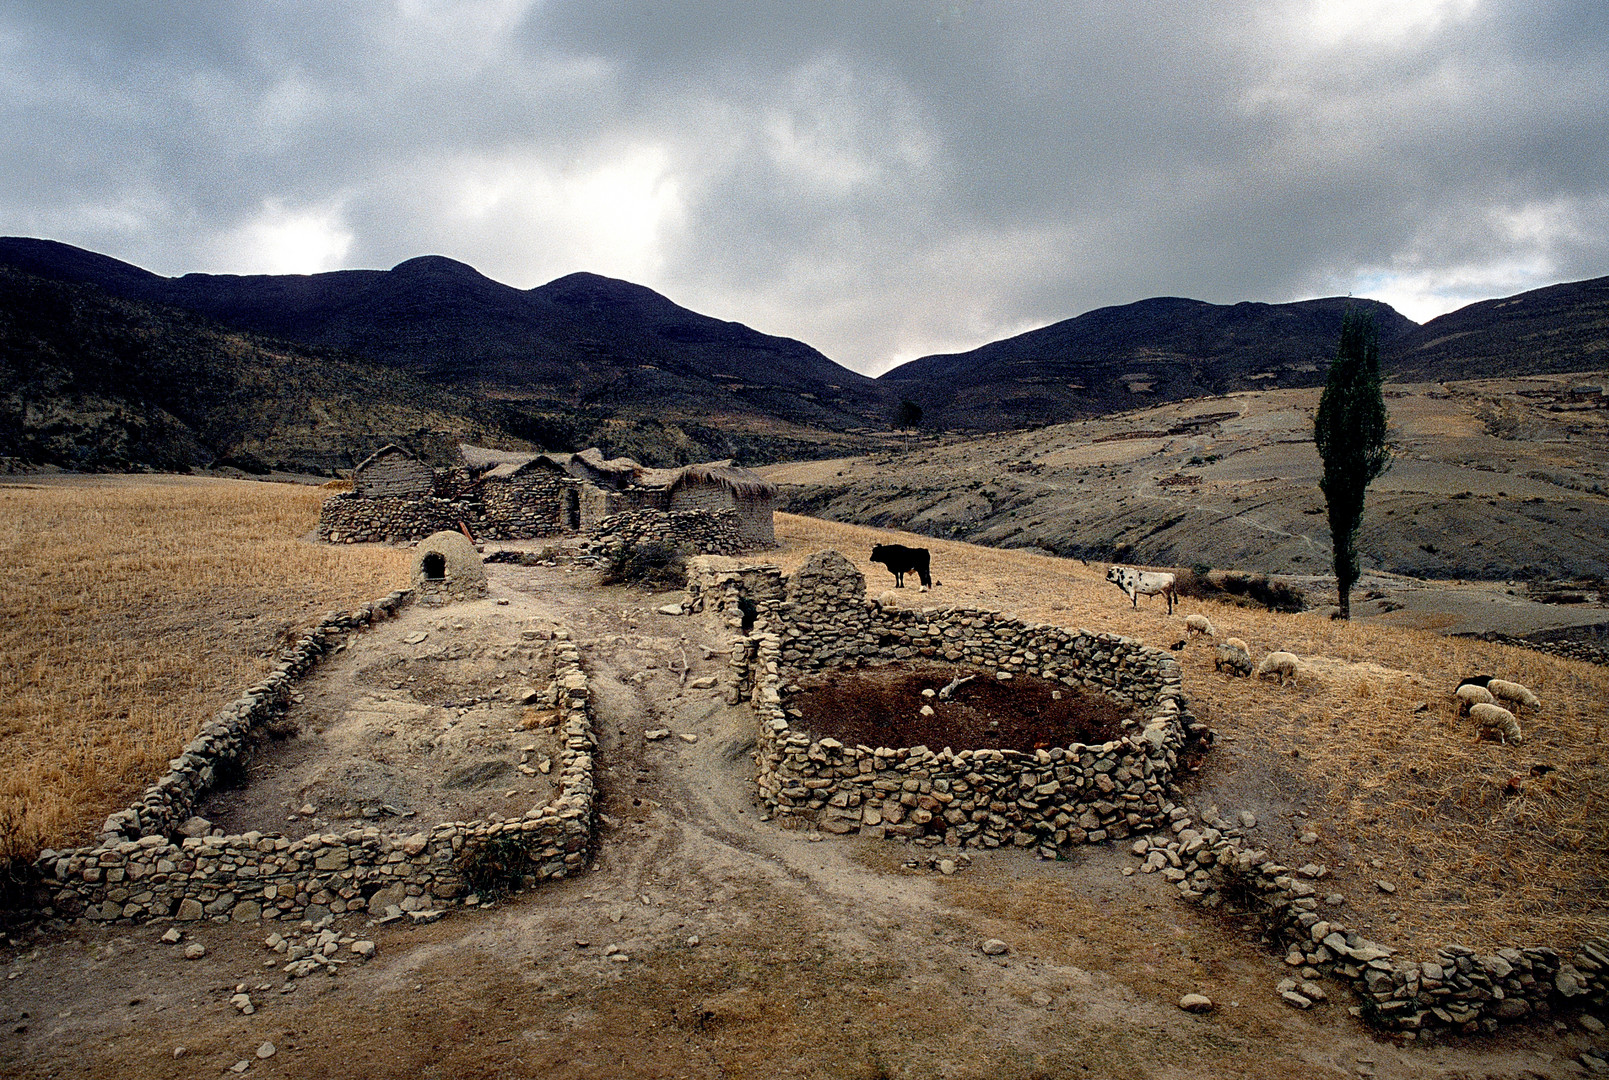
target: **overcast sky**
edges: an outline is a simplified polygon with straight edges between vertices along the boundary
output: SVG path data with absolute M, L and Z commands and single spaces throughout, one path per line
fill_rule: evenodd
M 139 0 L 116 3 L 11 0 L 0 8 L 0 233 L 48 237 L 109 254 L 159 272 L 284 273 L 392 265 L 418 254 L 445 254 L 522 289 L 580 269 L 641 282 L 696 310 L 804 341 L 870 375 L 925 353 L 960 350 L 1099 307 L 1160 295 L 1277 302 L 1350 292 L 1383 300 L 1420 321 L 1471 301 L 1609 273 L 1609 4 L 1601 0 L 1394 0 L 1023 3 L 521 0 L 358 2 Z

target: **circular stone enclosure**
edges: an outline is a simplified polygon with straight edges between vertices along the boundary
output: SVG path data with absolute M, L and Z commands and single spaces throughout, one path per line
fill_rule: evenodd
M 995 749 L 1025 752 L 1077 743 L 1097 746 L 1122 737 L 1125 722 L 1144 723 L 1135 710 L 1103 693 L 1018 674 L 1005 681 L 982 669 L 902 664 L 838 670 L 803 679 L 784 705 L 800 714 L 793 721 L 818 739 L 831 738 L 848 745 L 895 748 L 921 746 L 962 750 Z M 937 692 L 958 676 L 976 676 L 956 689 L 948 700 L 938 699 Z M 922 715 L 923 706 L 931 707 L 932 715 Z

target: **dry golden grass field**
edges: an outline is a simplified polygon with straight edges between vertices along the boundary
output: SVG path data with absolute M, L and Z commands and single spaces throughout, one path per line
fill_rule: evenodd
M 1373 902 L 1377 940 L 1464 942 L 1472 946 L 1574 940 L 1609 928 L 1609 670 L 1540 653 L 1422 630 L 1338 622 L 1314 613 L 1282 614 L 1187 599 L 1171 618 L 1161 598 L 1142 598 L 1138 611 L 1104 577 L 1104 565 L 778 514 L 779 564 L 789 571 L 814 550 L 834 546 L 866 570 L 873 597 L 892 586 L 893 578 L 866 558 L 874 542 L 900 542 L 931 549 L 937 588 L 925 595 L 906 589 L 902 604 L 978 606 L 1034 621 L 1122 633 L 1164 648 L 1184 639 L 1183 614 L 1206 613 L 1219 635 L 1244 638 L 1255 656 L 1283 648 L 1301 656 L 1304 668 L 1295 686 L 1223 676 L 1213 670 L 1211 644 L 1192 642 L 1180 654 L 1191 704 L 1222 736 L 1203 771 L 1203 782 L 1227 812 L 1289 806 L 1301 810 L 1277 839 L 1283 859 L 1303 859 L 1299 835 L 1310 829 L 1321 836 L 1313 860 L 1326 863 L 1353 903 Z M 1526 741 L 1517 748 L 1474 739 L 1472 722 L 1459 716 L 1449 693 L 1464 674 L 1494 673 L 1525 683 L 1541 697 L 1543 709 L 1519 713 Z M 1376 879 L 1398 887 L 1392 896 L 1376 890 Z
M 335 547 L 306 542 L 325 492 L 315 487 L 200 478 L 107 476 L 48 478 L 38 483 L 0 485 L 0 821 L 9 822 L 9 841 L 25 850 L 89 838 L 107 813 L 122 806 L 165 770 L 165 764 L 211 714 L 265 671 L 283 638 L 329 611 L 372 599 L 404 584 L 408 552 L 380 547 Z

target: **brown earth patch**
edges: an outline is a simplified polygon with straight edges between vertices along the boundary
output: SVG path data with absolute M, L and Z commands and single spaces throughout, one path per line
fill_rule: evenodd
M 899 665 L 848 672 L 834 672 L 801 684 L 788 703 L 802 714 L 801 724 L 817 736 L 834 738 L 847 744 L 877 747 L 944 746 L 954 750 L 1007 749 L 1025 752 L 1073 743 L 1100 744 L 1120 737 L 1122 723 L 1132 712 L 1104 694 L 1061 686 L 1025 675 L 1002 681 L 985 672 L 932 665 Z M 941 701 L 936 694 L 954 678 L 969 675 L 977 676 Z M 924 705 L 933 708 L 931 717 L 920 713 Z M 922 695 L 929 689 L 936 693 L 931 699 Z

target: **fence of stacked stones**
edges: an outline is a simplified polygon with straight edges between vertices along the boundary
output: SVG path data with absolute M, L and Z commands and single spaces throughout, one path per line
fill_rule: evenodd
M 491 540 L 527 539 L 557 536 L 568 532 L 564 511 L 567 490 L 576 491 L 578 501 L 580 481 L 553 475 L 511 477 L 487 477 L 481 483 L 482 514 L 476 535 Z
M 1493 1031 L 1502 1022 L 1547 1015 L 1561 1003 L 1609 1004 L 1609 941 L 1597 939 L 1563 951 L 1545 947 L 1499 948 L 1484 954 L 1459 944 L 1442 947 L 1431 961 L 1408 961 L 1318 911 L 1318 866 L 1288 867 L 1243 838 L 1238 827 L 1224 820 L 1194 821 L 1173 787 L 1183 740 L 1204 733 L 1184 704 L 1177 666 L 1166 653 L 1122 637 L 1025 624 L 993 613 L 962 609 L 907 611 L 865 601 L 863 575 L 839 555 L 829 552 L 813 556 L 789 579 L 769 567 L 743 567 L 749 576 L 771 574 L 784 597 L 760 602 L 756 634 L 734 638 L 731 666 L 734 699 L 747 695 L 759 718 L 758 783 L 764 805 L 779 818 L 837 833 L 929 839 L 960 847 L 1036 846 L 1047 856 L 1064 844 L 1128 838 L 1144 873 L 1158 872 L 1175 884 L 1183 900 L 1213 909 L 1226 901 L 1251 912 L 1294 969 L 1314 968 L 1352 985 L 1360 999 L 1359 1015 L 1381 1027 L 1407 1033 L 1438 1027 Z M 1109 744 L 1015 752 L 852 747 L 796 729 L 783 690 L 798 673 L 917 657 L 1102 689 L 1137 706 L 1146 718 L 1139 730 Z M 705 610 L 720 610 L 736 626 L 735 597 L 745 591 L 743 575 L 711 568 L 695 581 Z M 1295 1006 L 1311 1004 L 1295 980 L 1282 994 Z
M 735 555 L 746 549 L 737 512 L 729 509 L 710 511 L 701 509 L 668 511 L 652 509 L 639 509 L 609 516 L 599 521 L 589 532 L 588 546 L 594 554 L 606 555 L 647 544 L 657 544 L 698 554 Z
M 1359 1015 L 1380 1027 L 1406 1032 L 1453 1026 L 1467 1033 L 1495 1031 L 1500 1023 L 1548 1015 L 1556 1005 L 1590 1003 L 1600 1009 L 1609 1003 L 1609 941 L 1599 938 L 1562 951 L 1547 947 L 1499 948 L 1483 954 L 1460 944 L 1442 947 L 1431 961 L 1394 960 L 1393 951 L 1367 939 L 1340 922 L 1320 915 L 1317 880 L 1325 871 L 1312 863 L 1295 869 L 1279 863 L 1269 852 L 1250 845 L 1226 822 L 1195 823 L 1180 806 L 1167 830 L 1135 841 L 1132 853 L 1145 859 L 1141 872 L 1160 872 L 1175 884 L 1183 899 L 1212 909 L 1227 900 L 1256 915 L 1268 940 L 1286 951 L 1286 962 L 1294 969 L 1312 967 L 1350 984 L 1360 998 Z M 1287 1002 L 1305 1009 L 1313 1002 L 1298 985 L 1281 991 Z
M 759 717 L 758 782 L 762 803 L 777 817 L 831 832 L 935 839 L 956 847 L 1036 846 L 1048 853 L 1072 844 L 1094 843 L 1168 825 L 1179 758 L 1187 738 L 1202 730 L 1185 707 L 1178 664 L 1166 652 L 1123 637 L 1024 623 L 995 613 L 964 608 L 918 610 L 894 608 L 866 600 L 864 575 L 836 551 L 813 554 L 786 582 L 784 599 L 761 602 L 755 633 L 734 640 L 731 669 L 734 697 L 748 697 Z M 917 658 L 991 671 L 997 677 L 1031 676 L 1104 692 L 1136 710 L 1123 735 L 1111 742 L 1018 752 L 1013 750 L 848 746 L 792 726 L 797 715 L 783 700 L 784 683 L 807 671 Z
M 434 496 L 395 496 L 365 497 L 352 493 L 341 493 L 324 500 L 321 508 L 317 534 L 321 540 L 332 543 L 367 543 L 418 540 L 442 530 L 456 530 L 462 522 L 474 529 L 483 517 L 479 503 L 461 499 L 451 499 Z
M 297 838 L 251 832 L 235 835 L 176 836 L 178 830 L 224 767 L 239 759 L 256 727 L 284 713 L 295 685 L 338 636 L 395 613 L 409 598 L 399 591 L 354 612 L 327 616 L 282 657 L 271 674 L 207 724 L 139 803 L 110 817 L 97 845 L 66 851 L 42 851 L 35 866 L 49 895 L 41 897 L 45 914 L 110 922 L 137 922 L 169 917 L 179 920 L 295 920 L 366 909 L 377 915 L 424 912 L 471 893 L 478 855 L 487 853 L 503 884 L 525 884 L 565 877 L 583 863 L 590 843 L 595 795 L 593 776 L 594 737 L 587 681 L 577 649 L 562 629 L 554 640 L 555 673 L 545 692 L 561 718 L 558 797 L 516 819 L 439 823 L 426 832 L 386 832 L 373 826 Z
M 719 556 L 699 555 L 688 560 L 683 612 L 690 614 L 702 612 L 723 613 L 732 629 L 740 628 L 742 619 L 739 602 L 746 598 L 759 605 L 782 600 L 785 594 L 782 576 L 778 567 L 766 564 L 733 566 L 731 559 Z

